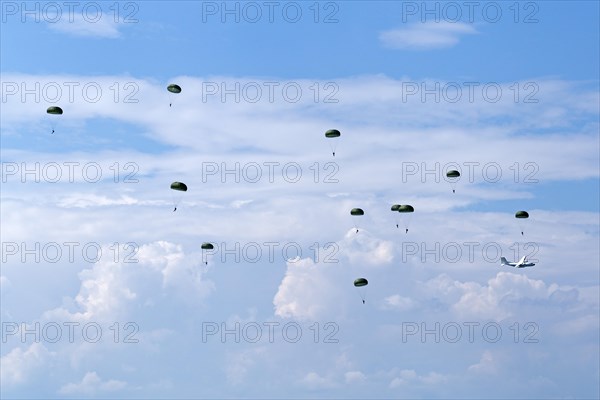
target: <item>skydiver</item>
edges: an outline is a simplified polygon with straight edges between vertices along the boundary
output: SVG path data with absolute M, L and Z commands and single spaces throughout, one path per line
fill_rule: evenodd
M 333 152 L 333 156 L 335 157 L 335 152 Z
M 360 232 L 358 231 L 360 230 L 356 229 L 356 233 Z
M 178 209 L 177 208 L 175 205 L 173 212 L 174 212 Z
M 54 134 L 55 130 L 53 129 L 51 133 L 52 134 Z
M 521 234 L 524 235 L 523 231 L 521 231 Z
M 397 228 L 399 228 L 399 224 L 396 224 Z
M 365 300 L 362 300 L 362 303 L 365 304 Z
M 453 189 L 453 193 L 455 193 L 455 189 Z
M 405 233 L 408 233 L 408 228 L 406 228 Z

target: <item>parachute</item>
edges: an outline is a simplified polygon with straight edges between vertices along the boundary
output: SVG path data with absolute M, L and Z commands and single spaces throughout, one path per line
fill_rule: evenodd
M 459 171 L 455 170 L 449 170 L 446 174 L 447 178 L 451 178 L 450 182 L 453 192 L 454 194 L 455 192 L 456 186 L 456 182 L 457 182 L 460 175 Z
M 398 212 L 402 214 L 402 218 L 405 228 L 405 233 L 408 233 L 408 228 L 411 220 L 412 214 L 414 211 L 414 207 L 410 205 L 400 205 L 398 209 Z M 404 215 L 407 214 L 408 212 L 408 215 Z
M 187 185 L 181 182 L 173 182 L 170 187 L 171 189 L 179 191 L 187 191 Z
M 391 211 L 393 212 L 397 212 L 399 210 L 400 206 L 399 204 L 395 204 L 391 206 Z M 396 227 L 399 228 L 398 218 L 395 219 Z
M 364 215 L 364 211 L 360 208 L 353 208 L 350 212 L 351 215 L 355 217 L 362 216 Z M 356 234 L 357 232 L 358 234 L 359 230 L 357 224 L 355 223 Z M 356 220 L 354 221 L 356 222 Z
M 335 157 L 335 152 L 337 145 L 337 143 L 338 139 L 341 135 L 340 131 L 336 129 L 331 129 L 325 132 L 325 137 L 328 138 L 332 139 L 332 143 L 330 143 L 330 147 L 332 151 L 333 156 Z
M 48 107 L 47 112 L 48 114 L 57 115 L 62 115 L 63 113 L 63 109 L 57 106 L 50 106 L 52 107 Z
M 176 84 L 171 84 L 167 86 L 167 89 L 170 93 L 169 95 L 170 99 L 170 107 L 172 106 L 173 100 L 172 93 L 177 94 L 181 93 L 182 90 L 180 86 Z
M 207 265 L 208 263 L 206 257 L 206 252 L 203 250 L 213 250 L 214 248 L 213 244 L 207 242 L 203 242 L 205 243 L 202 243 L 201 248 L 202 250 L 204 263 Z
M 177 93 L 175 94 L 181 93 L 181 88 L 179 85 L 175 84 L 170 84 L 169 86 L 168 84 L 167 90 L 172 93 Z
M 515 214 L 515 218 L 520 220 L 529 218 L 529 215 L 527 211 L 524 211 L 520 210 L 522 211 L 517 211 Z M 524 231 L 523 227 L 524 223 L 525 222 L 519 221 L 519 226 L 521 230 L 521 234 L 524 235 Z
M 368 283 L 367 279 L 363 278 L 358 278 L 354 280 L 354 285 L 355 287 L 360 288 L 364 287 L 368 285 Z M 362 300 L 363 304 L 365 304 L 365 296 L 366 288 L 364 289 L 359 289 L 359 294 Z
M 188 189 L 186 184 L 179 182 L 175 181 L 177 182 L 173 182 L 170 186 L 171 189 L 180 192 L 187 192 Z M 174 210 L 173 211 L 174 213 L 177 209 L 177 207 L 182 198 L 182 194 L 173 195 Z
M 515 213 L 515 218 L 522 219 L 529 218 L 529 215 L 527 211 L 519 211 Z
M 52 115 L 62 115 L 63 113 L 63 109 L 57 106 L 52 106 L 47 108 L 47 114 Z M 52 134 L 55 132 L 56 124 L 54 120 L 51 121 L 52 130 Z

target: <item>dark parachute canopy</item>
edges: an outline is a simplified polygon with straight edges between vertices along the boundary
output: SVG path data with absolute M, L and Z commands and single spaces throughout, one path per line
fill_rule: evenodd
M 403 213 L 409 213 L 414 212 L 414 210 L 413 206 L 409 205 L 400 205 L 398 209 L 398 212 Z
M 47 112 L 48 114 L 57 115 L 62 115 L 63 113 L 63 109 L 57 106 L 52 106 L 47 108 Z
M 398 211 L 401 205 L 397 204 L 395 204 L 391 206 L 391 211 Z
M 360 208 L 353 208 L 350 212 L 351 215 L 356 216 L 364 215 L 364 211 Z
M 181 93 L 182 90 L 180 86 L 176 84 L 171 84 L 167 86 L 167 90 L 172 93 L 177 93 L 175 94 Z
M 328 138 L 336 138 L 341 136 L 341 133 L 336 129 L 331 129 L 327 131 L 326 130 L 325 136 Z
M 354 285 L 355 287 L 359 287 L 366 286 L 368 283 L 367 279 L 363 278 L 357 278 L 356 280 L 355 278 Z
M 519 211 L 515 213 L 515 218 L 523 219 L 525 218 L 529 218 L 529 215 L 527 211 Z
M 170 187 L 171 189 L 179 191 L 187 191 L 187 185 L 181 182 L 173 182 Z

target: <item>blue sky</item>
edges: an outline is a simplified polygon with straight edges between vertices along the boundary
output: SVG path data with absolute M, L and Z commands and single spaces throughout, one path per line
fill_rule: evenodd
M 72 19 L 65 3 L 3 1 L 1 30 L 2 252 L 0 290 L 2 398 L 597 398 L 600 394 L 600 302 L 599 6 L 597 2 L 476 2 L 470 19 L 468 2 L 85 2 L 74 6 Z M 522 269 L 500 266 L 500 255 L 512 261 L 526 255 L 537 265 Z M 408 216 L 390 212 L 391 204 L 412 204 L 416 212 Z M 454 193 L 444 174 L 451 168 L 462 171 Z M 174 180 L 187 183 L 184 194 L 168 188 Z M 323 136 L 329 128 L 339 129 L 342 137 L 332 140 Z M 181 85 L 181 94 L 170 94 L 165 88 L 172 82 Z M 45 114 L 48 106 L 61 106 L 63 116 Z M 531 217 L 523 222 L 513 216 L 517 210 L 527 210 Z M 359 276 L 369 279 L 365 289 L 352 287 Z M 350 209 L 363 208 L 366 215 L 352 218 Z M 205 241 L 216 245 L 212 251 L 200 250 Z

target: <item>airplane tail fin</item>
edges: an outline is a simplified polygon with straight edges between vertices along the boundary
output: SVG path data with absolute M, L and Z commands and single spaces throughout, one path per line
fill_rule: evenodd
M 501 265 L 509 264 L 508 263 L 508 262 L 505 257 L 501 257 Z

